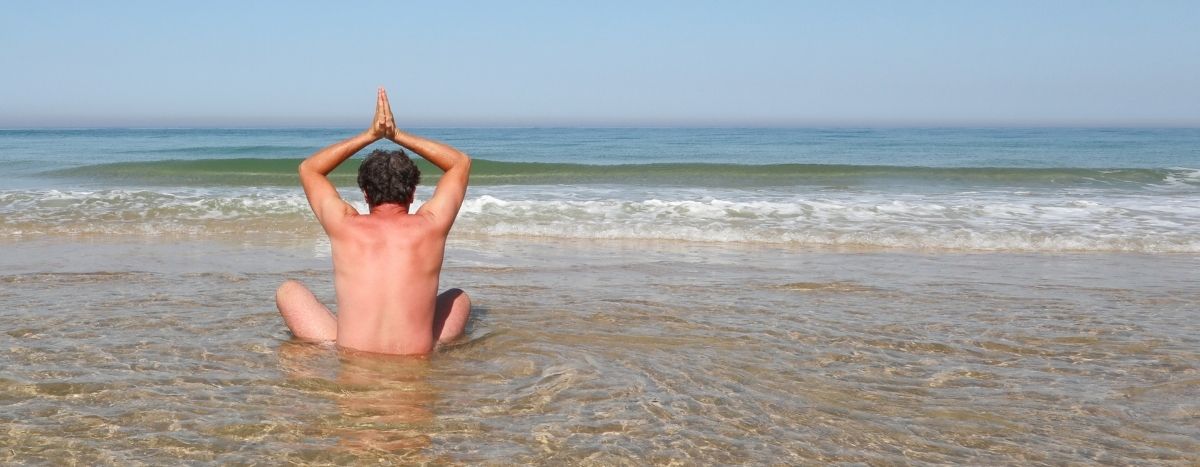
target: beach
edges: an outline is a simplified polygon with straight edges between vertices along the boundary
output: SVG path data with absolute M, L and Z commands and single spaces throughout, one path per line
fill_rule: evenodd
M 372 357 L 292 340 L 273 306 L 274 289 L 285 279 L 301 279 L 326 303 L 334 303 L 329 248 L 293 180 L 296 161 L 353 130 L 0 130 L 0 159 L 12 172 L 0 181 L 0 303 L 6 323 L 0 336 L 0 461 L 64 464 L 431 462 L 453 464 L 956 464 L 1017 465 L 1079 463 L 1192 465 L 1200 462 L 1200 287 L 1200 130 L 1096 129 L 433 129 L 426 133 L 460 147 L 481 161 L 447 249 L 441 288 L 462 287 L 476 304 L 466 338 L 425 359 Z M 334 173 L 343 197 L 364 208 L 349 172 Z M 429 171 L 417 199 L 427 199 L 435 171 Z

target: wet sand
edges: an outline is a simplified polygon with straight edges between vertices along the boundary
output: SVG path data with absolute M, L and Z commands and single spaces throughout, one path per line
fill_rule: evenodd
M 467 339 L 426 359 L 365 357 L 292 340 L 274 310 L 272 291 L 286 277 L 305 281 L 326 303 L 333 300 L 327 245 L 317 241 L 228 237 L 209 241 L 65 239 L 6 241 L 0 248 L 0 303 L 5 320 L 0 342 L 0 461 L 97 464 L 394 462 L 579 464 L 852 463 L 1052 464 L 1075 463 L 1200 464 L 1200 294 L 1197 255 L 998 253 L 809 250 L 695 243 L 453 238 L 441 286 L 465 288 L 477 303 Z

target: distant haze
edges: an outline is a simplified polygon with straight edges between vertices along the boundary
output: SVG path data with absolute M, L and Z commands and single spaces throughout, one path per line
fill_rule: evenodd
M 1200 126 L 1200 1 L 1005 1 L 710 2 L 706 1 L 606 2 L 68 2 L 46 1 L 8 5 L 0 23 L 0 127 L 186 127 L 364 126 L 370 119 L 376 85 L 388 87 L 399 123 L 410 126 Z

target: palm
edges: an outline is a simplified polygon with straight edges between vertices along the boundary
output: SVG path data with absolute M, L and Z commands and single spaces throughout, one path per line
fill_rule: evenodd
M 370 131 L 375 137 L 388 137 L 394 132 L 395 128 L 394 120 L 385 89 L 380 87 L 377 94 L 377 107 Z

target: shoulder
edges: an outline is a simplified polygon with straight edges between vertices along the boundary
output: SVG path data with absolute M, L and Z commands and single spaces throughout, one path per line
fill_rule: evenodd
M 323 206 L 322 213 L 318 216 L 318 220 L 327 233 L 341 232 L 355 229 L 366 216 L 361 215 L 353 206 L 338 199 L 337 202 L 330 202 L 327 206 Z

